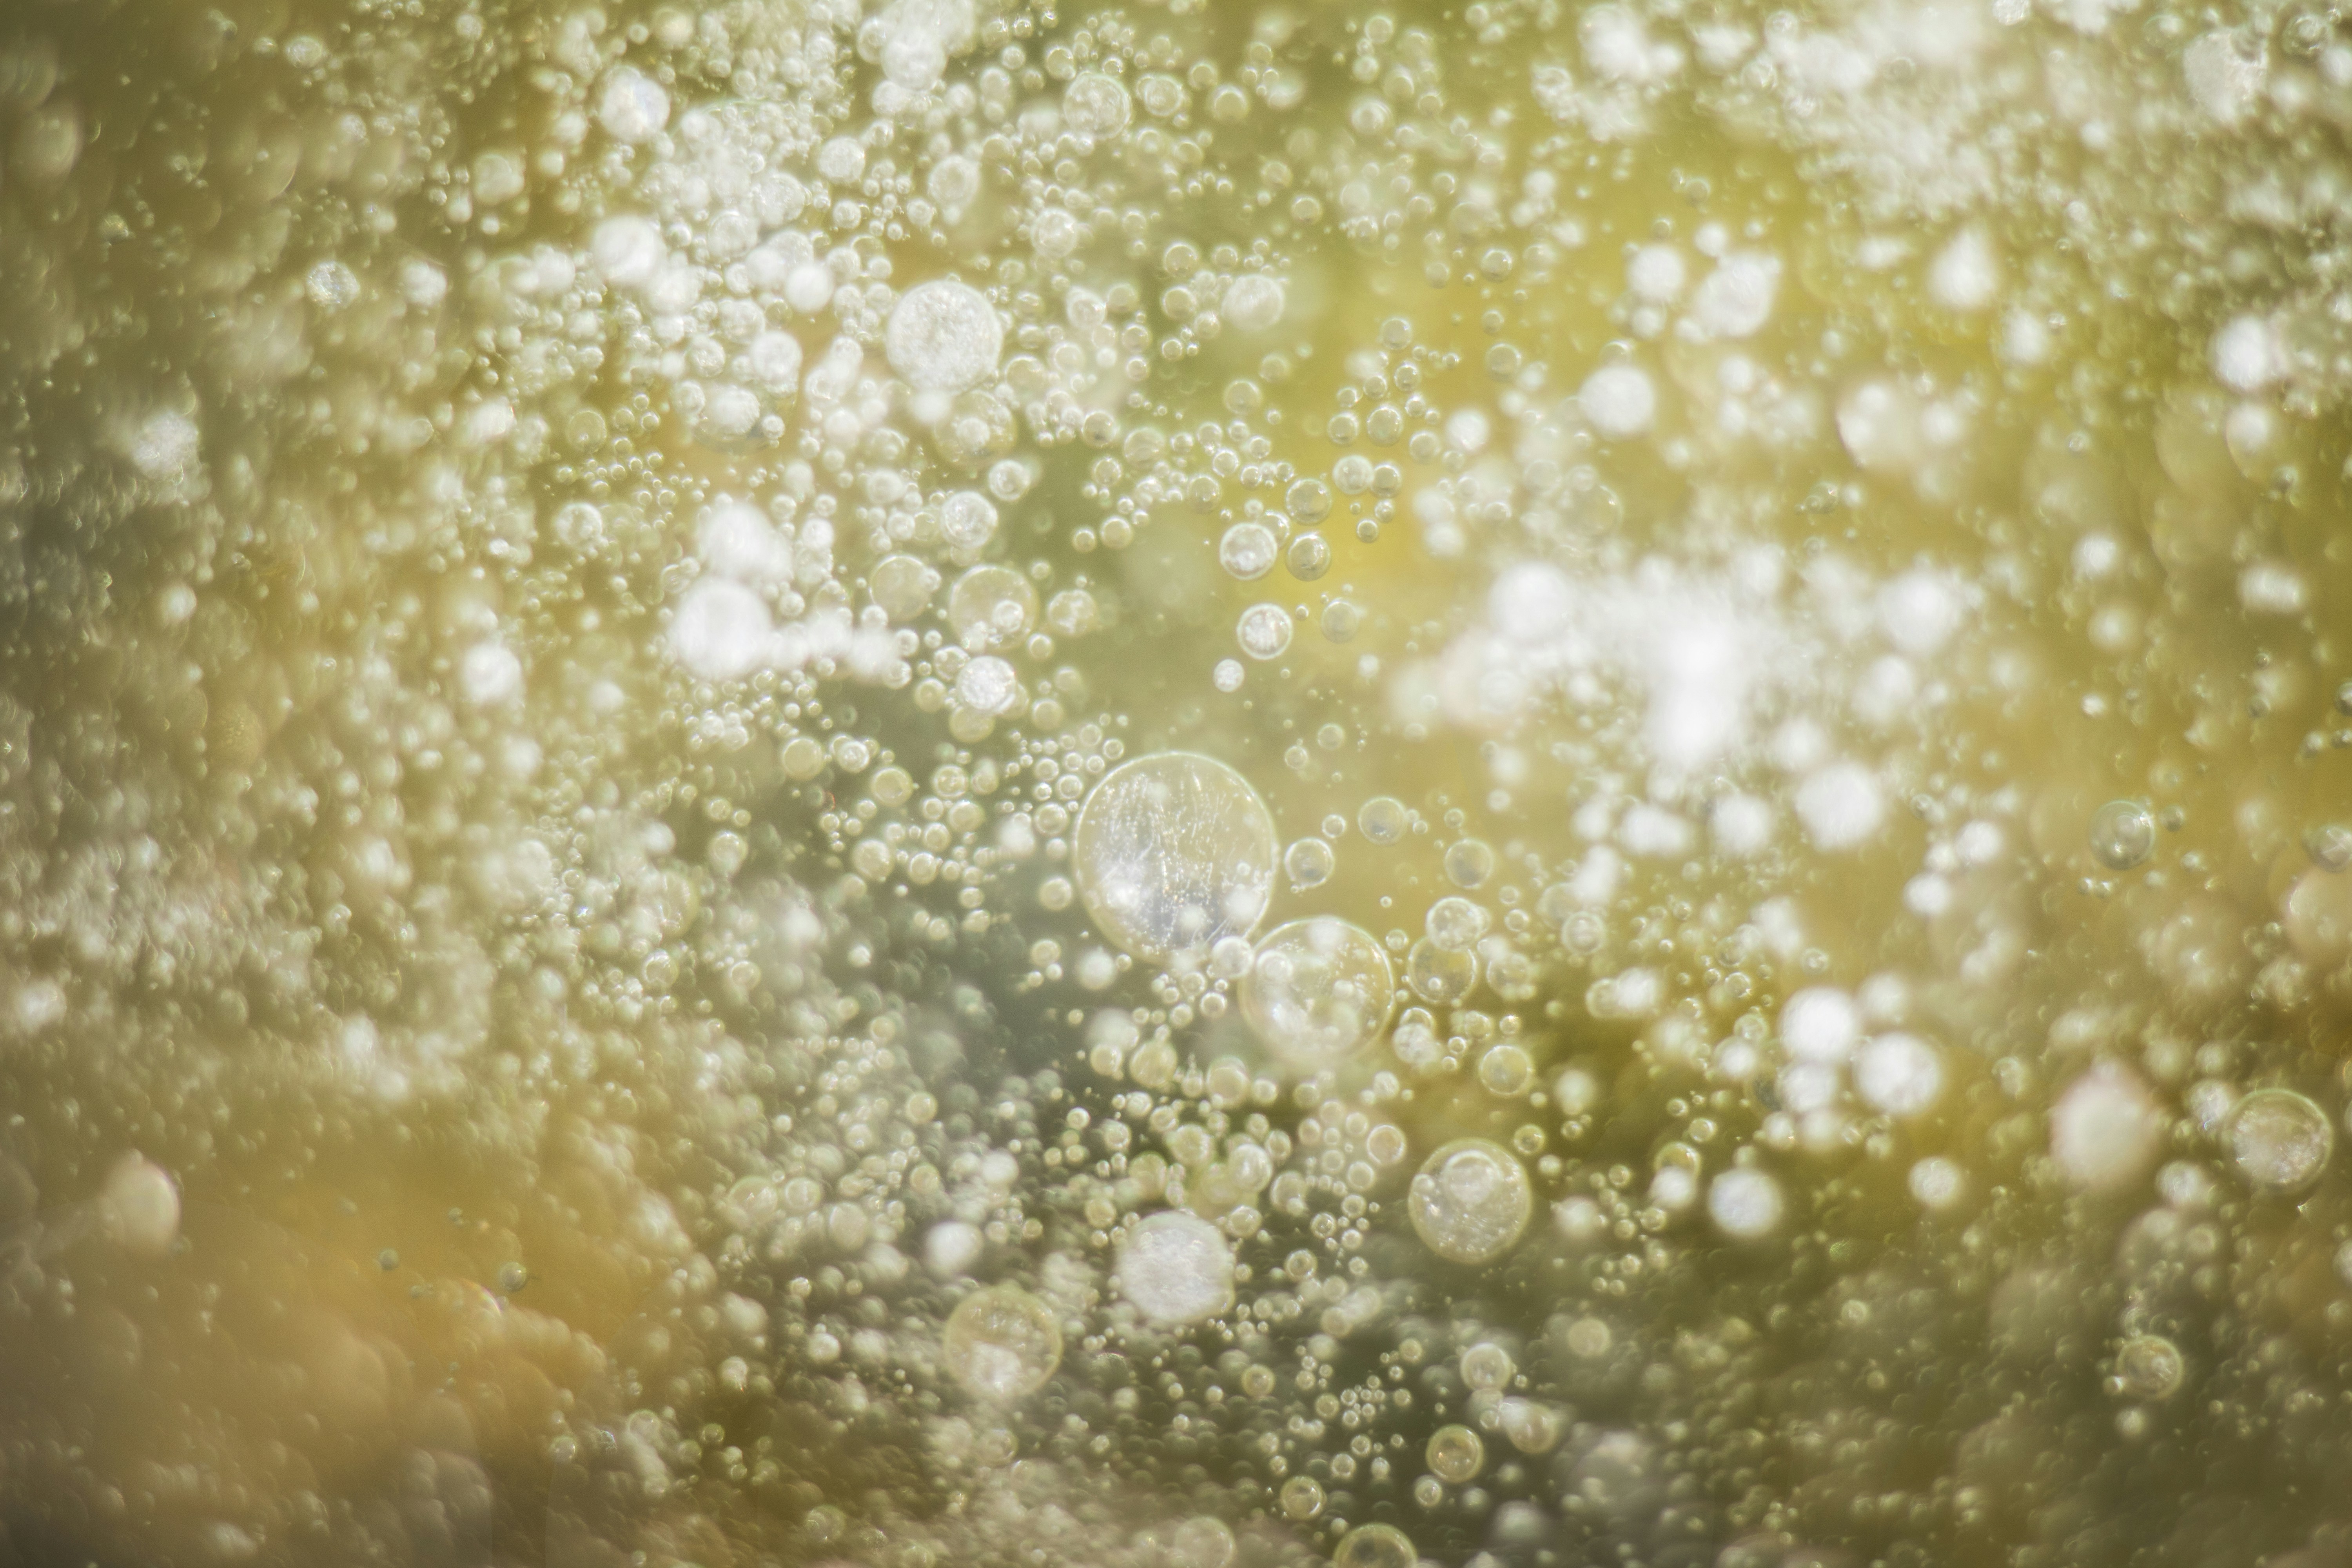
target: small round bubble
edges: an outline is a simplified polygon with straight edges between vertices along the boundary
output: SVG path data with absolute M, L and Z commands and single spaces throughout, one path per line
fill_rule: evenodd
M 1290 616 L 1278 605 L 1267 603 L 1250 606 L 1242 613 L 1236 626 L 1236 637 L 1243 652 L 1251 658 L 1263 661 L 1280 657 L 1290 646 L 1293 629 Z
M 1444 949 L 1425 937 L 1412 944 L 1408 952 L 1406 969 L 1408 982 L 1416 993 L 1432 1003 L 1448 1005 L 1463 1000 L 1476 984 L 1479 973 L 1478 957 L 1474 952 Z
M 1718 1229 L 1735 1239 L 1752 1240 L 1769 1235 L 1780 1224 L 1786 1205 L 1779 1183 L 1765 1171 L 1744 1167 L 1726 1171 L 1715 1178 L 1707 1192 L 1707 1212 Z
M 977 1291 L 964 1299 L 949 1316 L 942 1341 L 946 1364 L 966 1389 L 982 1398 L 1007 1402 L 1018 1400 L 1044 1386 L 1059 1365 L 1063 1349 L 1063 1336 L 1050 1309 L 1036 1298 L 1014 1286 L 1002 1285 Z
M 1278 556 L 1279 547 L 1274 532 L 1261 522 L 1242 521 L 1228 528 L 1219 542 L 1218 562 L 1229 574 L 1242 581 L 1255 580 L 1269 573 Z
M 1429 941 L 1440 949 L 1449 952 L 1467 952 L 1486 932 L 1491 920 L 1486 909 L 1466 899 L 1450 895 L 1435 901 L 1425 915 L 1425 929 Z
M 1321 837 L 1306 837 L 1293 842 L 1284 852 L 1284 870 L 1294 890 L 1303 890 L 1321 885 L 1330 878 L 1336 868 L 1336 854 L 1329 843 Z
M 1367 840 L 1377 845 L 1389 845 L 1401 841 L 1408 829 L 1410 818 L 1407 810 L 1402 803 L 1390 796 L 1375 796 L 1364 803 L 1358 814 L 1358 827 Z
M 1527 1092 L 1534 1081 L 1534 1061 L 1526 1049 L 1516 1044 L 1507 1042 L 1491 1047 L 1479 1058 L 1478 1079 L 1489 1091 L 1504 1097 L 1517 1097 Z
M 2164 1400 L 2179 1389 L 2186 1374 L 2186 1363 L 2179 1348 L 2169 1340 L 2158 1335 L 2141 1334 L 2126 1341 L 2116 1354 L 2115 1377 L 2116 1392 L 2127 1397 L 2144 1400 Z
M 2235 1167 L 2253 1185 L 2267 1192 L 2292 1193 L 2308 1186 L 2316 1180 L 2332 1154 L 2334 1131 L 2326 1114 L 2309 1099 L 2292 1090 L 2273 1088 L 2255 1090 L 2241 1098 L 2229 1112 L 2224 1127 L 2225 1142 Z
M 1477 1434 L 1468 1427 L 1457 1424 L 1441 1427 L 1430 1436 L 1424 1449 L 1429 1469 L 1444 1481 L 1459 1485 L 1475 1478 L 1485 1464 L 1485 1444 Z
M 1420 1559 L 1412 1540 L 1394 1527 L 1382 1524 L 1365 1524 L 1351 1530 L 1342 1537 L 1333 1554 L 1334 1568 L 1414 1568 Z
M 2116 872 L 2129 869 L 2145 862 L 2154 851 L 2157 830 L 2155 818 L 2146 805 L 2136 801 L 2118 800 L 2102 806 L 2093 816 L 2089 836 L 2092 852 L 2100 865 Z
M 1444 866 L 1446 876 L 1454 885 L 1466 890 L 1474 890 L 1485 885 L 1493 876 L 1496 862 L 1493 849 L 1481 839 L 1465 839 L 1448 846 L 1444 858 Z

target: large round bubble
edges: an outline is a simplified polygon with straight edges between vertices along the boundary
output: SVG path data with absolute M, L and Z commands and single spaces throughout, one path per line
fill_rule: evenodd
M 1243 1015 L 1270 1050 L 1289 1064 L 1310 1069 L 1330 1065 L 1356 1054 L 1376 1037 L 1387 1019 L 1393 997 L 1394 977 L 1386 952 L 1370 934 L 1336 917 L 1321 917 L 1283 924 L 1261 941 L 1239 993 Z
M 1437 1149 L 1412 1181 L 1409 1201 L 1410 1221 L 1430 1249 L 1451 1261 L 1481 1265 L 1503 1255 L 1520 1238 L 1532 1211 L 1532 1193 L 1526 1172 L 1517 1160 L 1500 1145 L 1482 1138 L 1463 1138 Z
M 975 1292 L 960 1302 L 948 1320 L 942 1338 L 946 1363 L 952 1374 L 971 1393 L 984 1398 L 1009 1402 L 1024 1397 L 1044 1385 L 1057 1369 L 1063 1351 L 1062 1334 L 1051 1310 L 1041 1300 L 1016 1287 L 1002 1284 Z
M 1115 1273 L 1119 1291 L 1151 1321 L 1173 1324 L 1198 1321 L 1228 1310 L 1234 1300 L 1234 1260 L 1231 1246 L 1213 1225 L 1188 1212 L 1171 1210 L 1150 1215 L 1131 1226 L 1119 1249 Z
M 1003 323 L 985 297 L 969 285 L 950 279 L 935 279 L 910 289 L 893 308 L 885 329 L 885 353 L 892 368 L 918 391 L 956 393 L 976 384 L 994 374 L 1003 349 Z
M 1162 752 L 1127 763 L 1102 779 L 1081 810 L 1074 839 L 1074 859 L 1086 907 L 1104 936 L 1136 956 L 1157 961 L 1180 953 L 1203 952 L 1222 937 L 1248 935 L 1263 916 L 1271 892 L 1278 849 L 1273 820 L 1264 802 L 1243 776 L 1222 763 L 1192 752 Z

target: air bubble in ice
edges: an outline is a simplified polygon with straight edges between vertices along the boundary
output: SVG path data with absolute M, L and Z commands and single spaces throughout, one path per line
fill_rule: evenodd
M 1442 1005 L 1459 1002 L 1477 984 L 1480 963 L 1475 952 L 1443 949 L 1425 937 L 1412 944 L 1407 954 L 1406 977 L 1412 989 L 1426 1000 Z
M 1365 1524 L 1347 1531 L 1333 1552 L 1333 1568 L 1415 1568 L 1419 1555 L 1411 1539 L 1394 1527 L 1383 1524 Z
M 978 195 L 981 183 L 981 172 L 978 164 L 969 158 L 952 155 L 942 159 L 933 165 L 926 178 L 926 192 L 933 201 L 952 213 L 960 211 Z
M 1001 1285 L 976 1291 L 960 1302 L 946 1321 L 942 1347 L 949 1370 L 971 1392 L 983 1398 L 1006 1402 L 1018 1400 L 1044 1386 L 1059 1365 L 1064 1340 L 1052 1311 L 1044 1302 L 1015 1286 Z
M 744 350 L 744 365 L 747 375 L 772 396 L 788 396 L 797 390 L 803 364 L 803 353 L 797 341 L 784 331 L 771 330 L 758 333 Z
M 2090 844 L 2094 856 L 2103 867 L 2118 871 L 2133 868 L 2148 859 L 2155 847 L 2157 825 L 2147 805 L 2132 800 L 2116 800 L 2101 806 L 2093 817 L 2090 828 Z
M 1224 291 L 1220 312 L 1226 326 L 1240 332 L 1254 333 L 1269 330 L 1280 321 L 1286 305 L 1285 285 L 1278 279 L 1261 273 L 1247 273 L 1234 279 Z
M 1507 1098 L 1515 1098 L 1527 1092 L 1534 1080 L 1534 1062 L 1528 1051 L 1517 1044 L 1507 1041 L 1490 1047 L 1480 1058 L 1477 1070 L 1479 1080 L 1490 1092 Z
M 1710 1218 L 1727 1236 L 1743 1240 L 1758 1239 L 1769 1234 L 1780 1224 L 1785 1204 L 1779 1183 L 1768 1173 L 1752 1167 L 1736 1167 L 1717 1174 L 1708 1188 L 1707 1208 Z
M 1321 837 L 1306 837 L 1293 842 L 1284 853 L 1284 869 L 1294 889 L 1302 890 L 1320 885 L 1332 875 L 1336 866 L 1336 855 L 1331 846 Z
M 2308 1098 L 2289 1089 L 2273 1088 L 2255 1090 L 2242 1097 L 2231 1110 L 2224 1125 L 2224 1138 L 2236 1168 L 2250 1183 L 2264 1190 L 2285 1193 L 2298 1191 L 2316 1180 L 2332 1153 L 2334 1132 L 2326 1115 Z
M 974 491 L 954 491 L 941 504 L 940 515 L 940 533 L 955 549 L 970 552 L 978 551 L 993 537 L 1000 519 L 996 507 L 985 497 Z
M 959 706 L 991 716 L 1008 714 L 1022 706 L 1024 694 L 1017 672 L 1010 663 L 993 656 L 982 656 L 972 659 L 957 675 L 954 690 Z
M 649 281 L 661 268 L 667 254 L 657 227 L 646 217 L 631 215 L 605 218 L 591 235 L 590 256 L 598 271 L 612 284 L 633 288 Z
M 1359 811 L 1358 826 L 1369 841 L 1379 845 L 1391 844 L 1401 839 L 1408 829 L 1410 819 L 1406 807 L 1395 798 L 1384 795 L 1372 797 Z
M 178 1236 L 181 1218 L 181 1198 L 175 1181 L 160 1165 L 133 1152 L 123 1156 L 109 1172 L 99 1199 L 107 1235 L 125 1251 L 138 1257 L 161 1258 L 170 1251 Z
M 648 141 L 667 126 L 672 105 L 665 89 L 634 68 L 623 65 L 608 74 L 597 110 L 598 122 L 616 140 L 634 144 Z
M 499 706 L 511 701 L 522 693 L 522 668 L 519 658 L 500 641 L 490 639 L 477 644 L 467 651 L 459 665 L 459 687 L 468 703 L 479 707 Z
M 1102 72 L 1089 71 L 1077 75 L 1064 91 L 1063 116 L 1066 123 L 1073 130 L 1099 142 L 1124 131 L 1131 116 L 1128 90 L 1118 79 Z
M 1275 930 L 1259 944 L 1239 994 L 1243 1015 L 1271 1051 L 1291 1064 L 1309 1069 L 1331 1066 L 1355 1054 L 1375 1037 L 1387 1019 L 1394 991 L 1393 973 L 1385 952 L 1374 938 L 1351 923 L 1328 916 L 1290 922 Z
M 1485 934 L 1492 920 L 1487 910 L 1473 901 L 1457 896 L 1448 896 L 1434 901 L 1425 915 L 1425 931 L 1431 942 L 1447 952 L 1465 952 Z
M 918 391 L 961 392 L 993 376 L 1002 353 L 1003 327 L 994 309 L 976 289 L 953 279 L 935 279 L 910 289 L 894 305 L 885 328 L 885 352 L 891 367 Z
M 1194 753 L 1170 752 L 1137 759 L 1111 771 L 1085 801 L 1075 833 L 1073 857 L 1086 906 L 1102 933 L 1128 952 L 1153 960 L 1181 952 L 1202 952 L 1226 934 L 1246 934 L 1263 916 L 1272 889 L 1277 847 L 1273 819 L 1264 802 L 1241 774 L 1220 762 Z
M 1424 1452 L 1430 1470 L 1443 1480 L 1458 1485 L 1473 1479 L 1485 1466 L 1485 1443 L 1474 1430 L 1455 1423 L 1438 1428 L 1428 1439 Z
M 1213 1516 L 1204 1515 L 1192 1517 L 1177 1525 L 1171 1536 L 1169 1556 L 1171 1568 L 1226 1568 L 1234 1557 L 1236 1543 L 1231 1528 Z
M 2158 1335 L 2141 1334 L 2126 1341 L 2116 1355 L 2116 1391 L 2128 1397 L 2145 1400 L 2163 1400 L 2178 1390 L 2185 1377 L 2186 1363 L 2179 1348 L 2171 1341 Z
M 856 182 L 864 174 L 866 163 L 866 148 L 856 137 L 844 135 L 830 138 L 819 146 L 814 160 L 814 167 L 821 177 L 833 184 L 848 184 Z
M 1271 569 L 1278 554 L 1278 543 L 1272 531 L 1260 522 L 1244 521 L 1228 527 L 1219 542 L 1219 563 L 1233 576 L 1244 582 L 1264 576 Z
M 1501 1346 L 1490 1341 L 1483 1341 L 1462 1352 L 1458 1368 L 1465 1384 L 1475 1392 L 1498 1392 L 1507 1387 L 1518 1371 L 1510 1353 Z
M 1482 1138 L 1464 1138 L 1446 1144 L 1433 1154 L 1412 1181 L 1408 1199 L 1411 1223 L 1425 1245 L 1440 1256 L 1454 1262 L 1481 1265 L 1501 1255 L 1518 1240 L 1532 1211 L 1532 1193 L 1525 1170 L 1515 1157 L 1499 1145 Z
M 940 574 L 929 564 L 914 556 L 901 553 L 889 555 L 877 562 L 869 578 L 869 591 L 875 603 L 892 621 L 902 623 L 918 617 L 928 607 L 940 583 Z
M 1122 1294 L 1150 1320 L 1169 1324 L 1197 1322 L 1226 1310 L 1234 1302 L 1233 1247 L 1214 1225 L 1180 1209 L 1150 1215 L 1130 1227 L 1118 1250 L 1114 1277 Z
M 1940 1095 L 1944 1078 L 1941 1059 L 1934 1047 L 1915 1036 L 1900 1032 L 1876 1036 L 1862 1047 L 1853 1064 L 1854 1085 L 1864 1100 L 1874 1108 L 1895 1116 L 1914 1117 L 1932 1108 Z
M 1243 652 L 1249 658 L 1262 661 L 1277 658 L 1288 648 L 1292 638 L 1293 626 L 1289 614 L 1278 604 L 1262 603 L 1249 607 L 1243 612 L 1236 625 L 1236 637 Z
M 754 590 L 731 580 L 715 576 L 698 582 L 680 601 L 669 631 L 672 653 L 693 674 L 708 680 L 739 679 L 767 662 L 774 648 L 774 626 L 767 605 Z
M 1657 402 L 1654 385 L 1646 373 L 1633 365 L 1620 364 L 1602 367 L 1586 379 L 1578 395 L 1578 403 L 1590 425 L 1603 437 L 1614 440 L 1631 439 L 1647 432 L 1654 421 Z
M 1034 622 L 1038 608 L 1035 590 L 1025 576 L 1006 567 L 992 564 L 974 567 L 960 576 L 949 593 L 948 616 L 962 647 L 973 653 L 1010 646 L 1025 637 Z
M 1474 890 L 1484 885 L 1493 875 L 1496 863 L 1494 849 L 1483 840 L 1470 838 L 1458 841 L 1446 848 L 1443 863 L 1446 876 L 1455 886 Z
M 1285 552 L 1285 565 L 1295 579 L 1304 582 L 1318 581 L 1328 573 L 1333 554 L 1328 541 L 1318 532 L 1308 531 L 1294 536 Z
M 1860 1037 L 1861 1018 L 1853 998 L 1843 991 L 1830 987 L 1809 987 L 1793 994 L 1783 1005 L 1779 1021 L 1781 1038 L 1790 1056 L 1801 1060 L 1829 1063 L 1843 1062 L 1853 1051 Z

